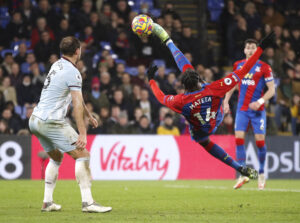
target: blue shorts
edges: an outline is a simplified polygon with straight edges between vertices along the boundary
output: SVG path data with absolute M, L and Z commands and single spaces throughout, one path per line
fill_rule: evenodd
M 206 141 L 209 137 L 212 134 L 210 134 L 199 129 L 200 130 L 195 130 L 191 128 L 191 125 L 189 129 L 192 140 L 196 141 L 197 142 Z
M 261 111 L 257 111 L 250 110 L 246 111 L 237 111 L 236 115 L 235 124 L 235 131 L 241 131 L 246 132 L 248 127 L 249 123 L 251 123 L 253 130 L 255 134 L 265 134 L 266 132 L 266 114 L 265 110 Z

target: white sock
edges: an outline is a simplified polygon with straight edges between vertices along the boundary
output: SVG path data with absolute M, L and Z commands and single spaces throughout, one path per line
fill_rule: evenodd
M 169 39 L 166 43 L 167 47 L 169 43 L 173 42 L 172 39 Z
M 91 179 L 92 181 L 91 174 L 89 164 L 89 158 L 87 157 L 83 158 L 80 158 L 76 160 L 75 169 L 75 175 L 80 188 L 82 200 L 82 202 L 86 202 L 89 204 L 88 205 L 93 203 L 94 201 L 92 197 L 91 190 Z
M 56 185 L 56 179 L 57 181 L 59 167 L 61 163 L 55 161 L 51 159 L 50 160 L 46 168 L 45 175 L 45 185 L 44 198 L 43 202 L 52 202 L 53 200 L 53 192 Z

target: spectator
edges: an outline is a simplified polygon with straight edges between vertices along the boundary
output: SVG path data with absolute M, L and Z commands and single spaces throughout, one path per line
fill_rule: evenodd
M 298 94 L 294 94 L 292 100 L 292 104 L 290 108 L 291 115 L 292 131 L 293 135 L 295 136 L 299 135 L 300 131 L 300 95 Z
M 103 131 L 103 132 L 101 133 L 106 134 L 108 133 L 109 125 L 110 114 L 109 107 L 101 107 L 100 110 L 100 120 L 99 125 L 102 127 Z
M 128 120 L 128 116 L 125 110 L 119 114 L 118 121 L 115 125 L 111 127 L 110 132 L 112 134 L 132 134 L 136 133 L 136 131 L 133 126 L 129 124 Z
M 164 123 L 157 128 L 157 134 L 162 135 L 170 135 L 179 136 L 180 134 L 179 130 L 175 125 L 174 127 L 173 120 L 173 116 L 169 113 L 164 116 Z
M 129 57 L 129 47 L 130 47 L 128 38 L 127 37 L 127 33 L 126 35 L 125 31 L 121 31 L 118 35 L 118 37 L 115 43 L 115 52 L 121 57 L 119 58 L 125 59 Z
M 245 17 L 247 24 L 248 33 L 251 35 L 253 35 L 254 31 L 262 26 L 261 19 L 258 13 L 257 12 L 255 5 L 253 2 L 247 2 L 244 9 L 245 13 Z
M 22 16 L 20 12 L 17 11 L 13 13 L 12 18 L 6 29 L 7 32 L 9 36 L 8 36 L 10 40 L 18 41 L 30 37 L 27 35 L 31 32 L 28 32 L 26 24 L 23 20 Z
M 154 108 L 150 101 L 149 100 L 149 94 L 148 90 L 144 88 L 144 89 L 141 90 L 141 96 L 139 104 L 139 106 L 142 110 L 144 115 L 146 115 L 151 122 L 151 114 L 153 113 L 154 109 Z
M 84 28 L 88 25 L 90 25 L 90 16 L 92 11 L 93 5 L 93 4 L 92 0 L 83 0 L 82 3 L 82 7 L 78 14 L 76 15 L 77 19 L 77 30 L 84 30 Z
M 138 68 L 138 72 L 137 76 L 133 76 L 131 79 L 131 83 L 134 85 L 138 85 L 142 88 L 146 86 L 145 81 L 146 77 L 145 72 L 146 74 L 146 69 L 144 65 L 139 65 Z
M 176 78 L 175 73 L 169 73 L 167 77 L 167 82 L 165 84 L 165 94 L 177 95 L 176 94 L 175 86 L 176 84 Z
M 130 101 L 127 101 L 124 97 L 123 91 L 120 89 L 116 89 L 113 93 L 112 104 L 114 105 L 118 105 L 120 107 L 121 111 L 126 111 L 126 113 L 131 115 L 130 118 L 131 119 L 133 115 L 133 109 L 130 103 Z
M 192 35 L 192 31 L 191 27 L 187 26 L 184 26 L 183 29 L 182 35 L 179 43 L 180 45 L 180 47 L 179 47 L 182 51 L 184 53 L 189 52 L 191 53 L 193 58 L 199 58 L 199 40 Z M 197 60 L 196 63 L 198 62 Z
M 29 75 L 25 75 L 22 82 L 17 88 L 17 94 L 18 104 L 22 106 L 23 106 L 27 103 L 32 104 L 34 101 L 35 103 L 35 96 L 33 87 L 31 82 L 31 78 Z
M 97 13 L 98 12 L 92 12 L 90 16 L 90 18 L 91 26 L 94 32 L 94 36 L 97 42 L 100 41 L 109 41 L 109 37 L 108 39 L 107 34 L 106 26 L 104 26 L 101 22 Z
M 45 31 L 47 31 L 49 34 L 51 39 L 54 40 L 55 40 L 55 37 L 53 31 L 47 26 L 47 22 L 45 18 L 43 17 L 41 17 L 36 20 L 36 25 L 38 26 L 32 30 L 31 39 L 31 48 L 33 48 L 34 49 L 36 44 L 40 41 L 41 37 L 41 34 Z
M 91 87 L 92 90 L 91 91 L 88 95 L 88 101 L 90 101 L 94 108 L 96 112 L 100 112 L 100 108 L 105 107 L 109 107 L 110 105 L 109 101 L 106 95 L 107 94 L 101 93 L 100 88 L 100 82 L 98 77 L 94 77 L 92 80 Z
M 127 1 L 123 0 L 118 0 L 117 4 L 116 11 L 119 17 L 123 19 L 126 24 L 128 22 L 129 14 L 131 10 L 128 4 L 127 5 Z
M 150 121 L 146 115 L 142 115 L 139 120 L 139 124 L 137 128 L 137 134 L 154 134 L 154 132 L 152 128 L 150 126 Z
M 125 99 L 127 100 L 131 99 L 129 98 L 132 93 L 131 77 L 130 76 L 128 73 L 123 73 L 122 78 L 122 84 L 120 85 L 120 89 L 123 91 Z
M 70 26 L 69 20 L 68 20 L 64 18 L 60 21 L 59 26 L 56 32 L 56 36 L 57 42 L 60 42 L 64 37 L 73 35 L 74 32 L 73 31 L 71 27 Z
M 27 47 L 25 42 L 23 42 L 19 44 L 18 48 L 18 52 L 14 59 L 15 62 L 19 64 L 21 64 L 25 62 L 26 61 L 27 51 Z
M 0 91 L 3 92 L 4 97 L 5 101 L 5 102 L 10 101 L 12 101 L 15 106 L 17 105 L 17 99 L 15 87 L 11 86 L 11 81 L 9 77 L 8 76 L 4 77 L 4 78 L 0 87 Z
M 49 3 L 49 1 L 47 0 L 40 0 L 38 3 L 38 7 L 35 13 L 35 19 L 37 18 L 44 17 L 46 20 L 48 25 L 50 26 L 52 30 L 56 30 L 55 29 L 58 23 L 56 14 L 54 10 Z
M 39 42 L 35 45 L 34 51 L 35 55 L 37 58 L 38 62 L 43 62 L 44 64 L 47 63 L 51 54 L 56 53 L 58 54 L 58 50 L 56 49 L 56 45 L 54 41 L 52 40 L 51 39 L 48 31 L 43 31 L 41 34 L 41 38 Z
M 22 123 L 20 117 L 12 113 L 11 109 L 7 108 L 5 108 L 2 112 L 1 118 L 5 120 L 8 125 L 9 132 L 11 132 L 15 134 L 22 128 Z
M 6 134 L 4 135 L 8 134 L 12 134 L 12 131 L 9 129 L 7 121 L 3 119 L 0 119 L 0 134 Z
M 262 21 L 264 24 L 268 24 L 272 27 L 276 26 L 280 26 L 282 27 L 284 25 L 285 21 L 284 17 L 278 12 L 276 11 L 275 10 L 273 6 L 270 6 L 266 9 L 265 14 L 262 20 Z
M 28 32 L 30 32 L 32 28 L 32 24 L 33 24 L 35 20 L 34 16 L 33 7 L 31 1 L 32 0 L 23 0 L 22 7 L 21 5 L 20 12 L 21 12 L 23 17 L 26 21 L 27 27 Z
M 13 63 L 11 69 L 11 73 L 9 77 L 10 77 L 10 82 L 11 86 L 15 87 L 16 88 L 22 81 L 22 73 L 20 71 L 19 64 L 17 63 Z
M 12 71 L 12 66 L 14 62 L 14 60 L 12 54 L 13 53 L 6 53 L 4 57 L 4 60 L 1 65 L 2 68 L 5 76 L 8 75 L 10 75 Z

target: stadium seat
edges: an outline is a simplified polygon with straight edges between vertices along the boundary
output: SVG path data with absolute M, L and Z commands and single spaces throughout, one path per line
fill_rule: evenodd
M 156 65 L 158 67 L 166 67 L 166 65 L 165 61 L 160 59 L 155 59 L 157 60 L 153 60 L 152 64 L 153 62 L 153 65 Z
M 30 49 L 31 43 L 31 41 L 14 41 L 16 42 L 12 42 L 10 46 L 11 49 L 15 51 L 17 51 L 16 46 L 18 49 L 18 47 L 21 43 L 25 43 L 28 49 L 29 47 Z
M 207 7 L 210 13 L 210 19 L 212 22 L 216 22 L 218 21 L 221 14 L 223 10 L 224 6 L 224 0 L 208 0 L 207 5 Z
M 126 65 L 126 61 L 122 59 L 115 59 L 115 63 L 118 64 L 120 63 Z
M 8 10 L 8 8 L 6 7 L 0 7 L 0 24 L 2 28 L 6 28 L 6 27 L 10 21 L 10 16 Z
M 13 56 L 15 56 L 15 52 L 11 49 L 3 49 L 1 52 L 1 57 L 4 58 L 6 53 L 12 53 Z
M 126 67 L 125 70 L 125 72 L 129 73 L 130 75 L 135 76 L 138 74 L 138 69 L 135 67 Z

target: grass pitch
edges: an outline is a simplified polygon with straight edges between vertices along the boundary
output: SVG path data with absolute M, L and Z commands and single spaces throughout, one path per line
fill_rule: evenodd
M 81 201 L 79 187 L 75 181 L 58 181 L 54 194 L 54 198 L 57 203 L 62 205 L 62 212 L 40 213 L 43 197 L 44 181 L 21 180 L 15 181 L 6 181 L 0 180 L 0 223 L 39 223 L 43 222 L 58 223 L 69 222 L 73 223 L 114 222 L 202 222 L 222 223 L 226 222 L 230 223 L 239 222 L 245 223 L 270 222 L 275 223 L 300 222 L 300 181 L 292 180 L 269 180 L 265 191 L 257 191 L 257 182 L 252 181 L 239 190 L 231 189 L 235 181 L 94 181 L 92 189 L 95 200 L 101 204 L 114 207 L 112 212 L 103 214 L 90 214 L 81 212 Z

